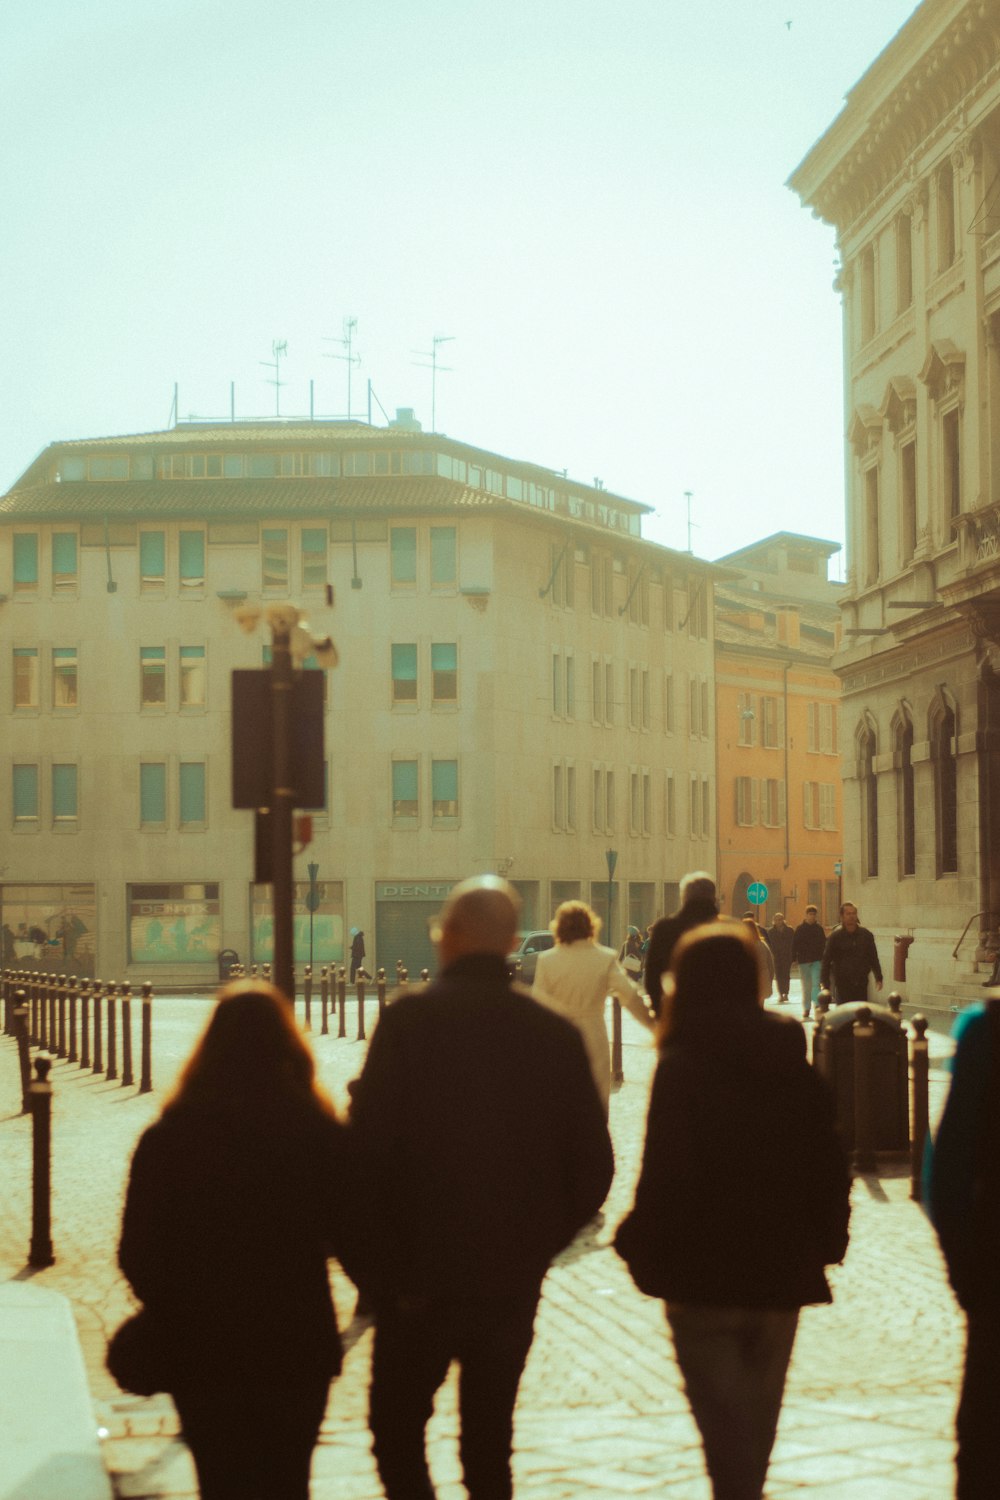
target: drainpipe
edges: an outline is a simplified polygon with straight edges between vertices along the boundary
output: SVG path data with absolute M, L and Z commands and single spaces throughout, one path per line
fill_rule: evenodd
M 784 727 L 784 780 L 786 811 L 785 828 L 785 853 L 784 870 L 788 869 L 790 865 L 790 797 L 789 774 L 789 754 L 788 673 L 792 663 L 786 659 L 783 666 L 783 705 Z

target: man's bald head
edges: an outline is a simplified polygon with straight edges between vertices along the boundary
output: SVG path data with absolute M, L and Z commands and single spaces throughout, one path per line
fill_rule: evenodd
M 506 956 L 515 946 L 521 907 L 521 902 L 516 890 L 499 876 L 488 875 L 473 878 L 462 882 L 453 888 L 441 913 L 436 940 L 442 964 L 446 966 L 461 956 L 474 954 L 490 954 Z

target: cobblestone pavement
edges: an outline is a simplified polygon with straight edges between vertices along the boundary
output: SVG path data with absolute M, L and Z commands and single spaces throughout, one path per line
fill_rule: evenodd
M 825 1500 L 937 1500 L 952 1494 L 952 1426 L 962 1347 L 962 1322 L 949 1291 L 933 1233 L 910 1197 L 907 1170 L 895 1164 L 855 1181 L 851 1247 L 844 1265 L 833 1272 L 835 1304 L 803 1312 L 768 1484 L 768 1500 L 788 1500 L 807 1491 Z M 554 1266 L 547 1280 L 517 1411 L 514 1467 L 519 1497 L 668 1495 L 673 1500 L 709 1500 L 697 1431 L 688 1413 L 660 1304 L 638 1294 L 609 1243 L 614 1227 L 628 1208 L 639 1162 L 653 1055 L 644 1032 L 625 1015 L 625 1085 L 612 1097 L 611 1116 L 618 1167 L 602 1228 L 582 1235 Z M 145 1097 L 60 1060 L 53 1067 L 53 1237 L 57 1262 L 33 1279 L 69 1297 L 75 1313 L 109 1469 L 120 1498 L 195 1496 L 194 1474 L 169 1399 L 123 1396 L 103 1368 L 105 1337 L 132 1308 L 114 1260 L 127 1165 L 137 1136 L 154 1115 L 209 1010 L 207 999 L 181 998 L 156 1001 L 154 1093 Z M 332 1282 L 348 1348 L 344 1372 L 334 1386 L 314 1465 L 313 1500 L 376 1500 L 380 1495 L 365 1420 L 370 1328 L 352 1320 L 354 1290 L 335 1267 Z M 16 1054 L 12 1040 L 0 1042 L 0 1155 L 5 1211 L 0 1222 L 0 1279 L 23 1276 L 30 1230 L 30 1125 L 20 1114 Z M 443 1388 L 429 1431 L 431 1462 L 441 1500 L 463 1498 L 456 1448 L 455 1379 Z M 320 1075 L 340 1105 L 363 1060 L 364 1043 L 313 1035 Z M 932 1118 L 940 1112 L 946 1086 L 947 1038 L 933 1036 Z M 348 1033 L 356 1031 L 356 1011 L 349 1010 Z

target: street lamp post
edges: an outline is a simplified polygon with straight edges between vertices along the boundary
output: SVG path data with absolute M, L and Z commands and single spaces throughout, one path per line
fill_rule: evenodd
M 309 889 L 307 897 L 307 902 L 309 913 L 309 959 L 310 971 L 313 967 L 314 916 L 319 903 L 319 893 L 317 885 L 318 863 L 310 862 L 307 867 L 309 878 Z
M 613 1011 L 612 1058 L 611 1063 L 612 1083 L 619 1086 L 624 1080 L 622 1050 L 622 1030 L 621 1007 L 618 998 L 613 996 Z M 608 873 L 608 944 L 614 946 L 612 938 L 612 920 L 614 887 L 613 879 L 618 857 L 617 851 L 609 848 L 605 854 Z
M 272 636 L 272 653 L 270 685 L 272 698 L 272 780 L 270 809 L 272 850 L 273 934 L 272 979 L 277 988 L 290 999 L 294 994 L 292 883 L 293 837 L 293 804 L 295 796 L 291 771 L 292 703 L 293 681 L 290 647 L 291 622 L 284 612 L 274 611 L 271 616 Z

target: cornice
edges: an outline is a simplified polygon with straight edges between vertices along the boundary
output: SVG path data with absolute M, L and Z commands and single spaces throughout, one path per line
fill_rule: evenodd
M 842 232 L 864 213 L 869 213 L 874 200 L 903 173 L 915 151 L 939 132 L 975 88 L 1000 74 L 1000 9 L 990 0 L 926 0 L 849 94 L 844 109 L 792 175 L 787 183 L 816 215 Z M 951 151 L 960 154 L 956 164 L 960 169 L 975 147 L 964 120 L 952 122 L 959 135 Z

